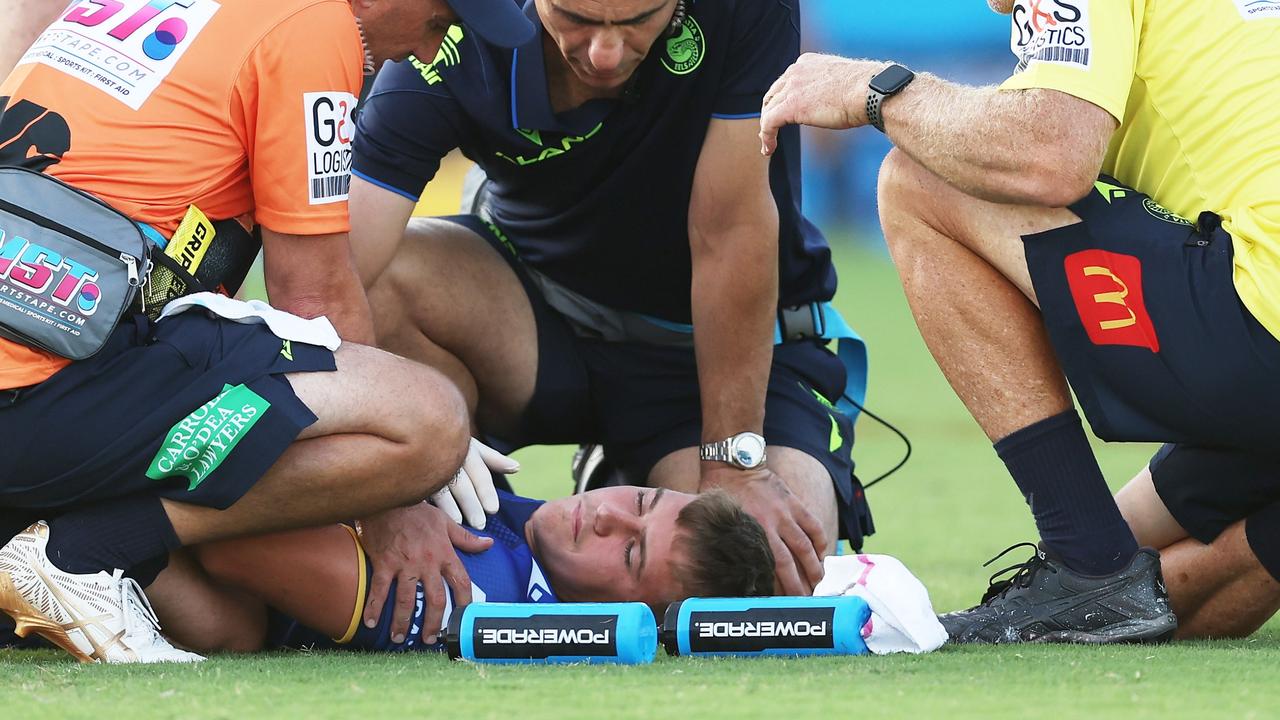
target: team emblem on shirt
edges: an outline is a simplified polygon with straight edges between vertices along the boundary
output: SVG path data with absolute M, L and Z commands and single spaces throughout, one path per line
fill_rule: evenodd
M 1017 0 L 1012 12 L 1011 49 L 1018 58 L 1017 72 L 1024 71 L 1031 63 L 1049 63 L 1073 66 L 1083 69 L 1090 68 L 1092 49 L 1092 35 L 1089 14 L 1089 0 Z
M 42 34 L 20 62 L 44 64 L 98 88 L 137 111 L 174 69 L 182 56 L 221 7 L 213 0 L 77 0 Z
M 687 16 L 676 33 L 666 41 L 661 58 L 663 66 L 674 75 L 685 75 L 691 73 L 699 67 L 706 53 L 705 37 L 699 25 L 692 16 Z

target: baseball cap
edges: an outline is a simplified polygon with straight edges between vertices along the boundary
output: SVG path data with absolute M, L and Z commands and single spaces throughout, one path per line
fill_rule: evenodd
M 446 0 L 461 19 L 464 25 L 489 43 L 504 48 L 513 48 L 523 45 L 533 38 L 535 33 L 535 28 L 514 0 Z

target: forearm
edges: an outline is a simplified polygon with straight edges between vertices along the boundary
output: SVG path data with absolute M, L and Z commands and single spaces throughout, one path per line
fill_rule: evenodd
M 1040 111 L 1049 100 L 1045 90 L 1003 90 L 993 87 L 973 87 L 954 84 L 928 74 L 921 74 L 901 95 L 886 102 L 882 113 L 888 137 L 913 159 L 965 193 L 994 202 L 1021 204 L 1066 204 L 1074 200 L 1075 189 L 1092 184 L 1109 139 L 1093 133 L 1075 131 L 1074 118 L 1064 114 L 1049 122 Z M 1029 151 L 1059 147 L 1064 138 L 1069 138 L 1081 162 L 1066 162 L 1058 153 Z
M 881 114 L 886 133 L 900 150 L 953 186 L 973 196 L 1000 203 L 1066 206 L 1088 192 L 1101 167 L 1110 139 L 1119 123 L 1103 108 L 1064 92 L 1042 89 L 1013 90 L 959 85 L 922 73 L 900 92 L 882 100 Z M 762 151 L 768 155 L 776 149 L 778 129 L 791 123 L 838 129 L 854 128 L 869 124 L 866 107 L 871 80 L 889 65 L 885 62 L 805 54 L 774 84 L 764 102 L 760 124 Z
M 695 347 L 702 408 L 702 441 L 718 441 L 745 430 L 762 434 L 766 391 L 772 359 L 778 297 L 777 218 L 775 211 L 771 222 L 731 228 L 704 241 L 709 248 L 700 258 L 696 253 L 693 273 L 692 308 Z M 743 240 L 763 233 L 772 233 L 767 241 Z
M 273 306 L 304 318 L 327 317 L 343 340 L 371 346 L 376 344 L 371 311 L 365 291 L 353 269 L 348 273 L 342 273 L 343 277 L 332 279 L 322 287 L 302 289 L 273 287 L 273 283 L 268 279 L 267 291 Z
M 305 318 L 327 317 L 344 340 L 372 346 L 375 340 L 371 310 L 364 288 L 359 278 L 345 235 L 318 236 L 311 238 L 296 236 L 282 236 L 264 229 L 264 257 L 266 289 L 272 306 Z M 324 272 L 310 272 L 304 268 L 324 268 Z

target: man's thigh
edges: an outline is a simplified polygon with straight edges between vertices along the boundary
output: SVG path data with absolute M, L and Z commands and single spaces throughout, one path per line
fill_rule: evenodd
M 691 349 L 602 343 L 586 345 L 596 415 L 600 420 L 606 456 L 616 464 L 627 478 L 679 489 L 696 488 L 699 470 L 695 451 L 701 440 L 701 414 L 696 362 Z M 817 341 L 804 341 L 776 346 L 767 392 L 764 435 L 779 464 L 774 468 L 802 498 L 812 503 L 811 511 L 834 530 L 838 523 L 840 536 L 854 538 L 856 546 L 870 522 L 861 490 L 854 481 L 852 456 L 853 430 L 850 420 L 833 407 L 844 387 L 845 371 L 838 358 Z
M 0 408 L 0 437 L 4 437 L 0 475 L 0 504 L 14 508 L 59 508 L 143 492 L 216 508 L 229 507 L 255 483 L 316 416 L 294 393 L 285 374 L 333 371 L 334 353 L 321 347 L 299 343 L 286 344 L 261 325 L 245 325 L 215 319 L 199 311 L 191 311 L 152 325 L 143 319 L 127 320 L 113 335 L 107 347 L 91 359 L 74 363 Z
M 1080 223 L 1024 237 L 1027 262 L 1053 349 L 1096 435 L 1107 440 L 1176 442 L 1263 452 L 1273 452 L 1280 434 L 1280 345 L 1242 305 L 1233 283 L 1233 242 L 1207 212 L 1199 228 L 1161 208 L 1146 196 L 1105 176 L 1091 193 L 1071 207 Z
M 482 429 L 514 445 L 552 441 L 542 436 L 541 417 L 528 417 L 533 406 L 542 406 L 542 416 L 555 418 L 581 414 L 585 379 L 574 356 L 572 332 L 542 299 L 523 270 L 514 248 L 496 226 L 470 215 L 412 220 L 395 259 L 369 292 L 381 347 L 436 367 L 454 378 L 448 364 L 458 360 L 475 384 L 478 397 L 477 420 Z

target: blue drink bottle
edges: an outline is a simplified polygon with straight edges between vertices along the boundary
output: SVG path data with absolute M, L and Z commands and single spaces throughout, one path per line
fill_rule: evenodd
M 870 616 L 870 609 L 863 599 L 855 597 L 761 597 L 757 598 L 692 598 L 669 606 L 665 614 L 661 640 L 669 655 L 716 656 L 745 656 L 852 655 L 869 653 L 860 633 Z
M 452 615 L 446 633 L 446 646 L 450 658 L 489 663 L 576 663 L 648 664 L 653 661 L 657 647 L 657 631 L 655 617 L 649 607 L 641 602 L 624 603 L 573 603 L 551 604 L 501 603 L 473 603 Z

